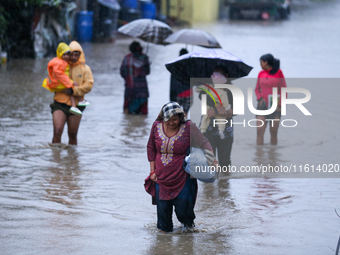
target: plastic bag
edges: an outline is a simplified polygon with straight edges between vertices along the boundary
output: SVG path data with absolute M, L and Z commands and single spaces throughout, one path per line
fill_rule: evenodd
M 185 158 L 184 163 L 184 167 L 185 171 L 189 174 L 191 178 L 195 178 L 203 182 L 207 183 L 211 183 L 218 179 L 219 173 L 215 167 L 209 165 L 206 157 L 202 149 L 193 147 L 192 146 L 190 154 Z

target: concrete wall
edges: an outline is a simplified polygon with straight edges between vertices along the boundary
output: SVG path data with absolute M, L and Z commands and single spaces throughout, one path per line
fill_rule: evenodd
M 205 22 L 209 22 L 214 21 L 218 19 L 219 11 L 219 0 L 192 0 L 193 6 L 193 15 L 192 20 L 194 21 Z
M 169 18 L 173 18 L 177 21 L 185 21 L 189 23 L 198 22 L 209 22 L 214 21 L 218 19 L 219 11 L 219 0 L 163 0 L 161 8 L 164 15 L 168 15 L 169 13 Z

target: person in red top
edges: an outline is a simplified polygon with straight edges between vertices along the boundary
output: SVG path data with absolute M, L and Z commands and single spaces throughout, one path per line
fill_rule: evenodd
M 257 145 L 264 145 L 264 135 L 267 124 L 266 120 L 272 120 L 270 125 L 271 143 L 273 145 L 277 144 L 277 136 L 279 124 L 279 121 L 281 117 L 281 88 L 286 86 L 285 79 L 283 74 L 280 68 L 280 62 L 278 59 L 274 58 L 272 54 L 266 54 L 260 57 L 260 63 L 263 70 L 259 73 L 255 90 L 255 93 L 257 97 L 258 105 L 257 110 L 266 110 L 271 108 L 272 100 L 272 90 L 275 86 L 277 89 L 278 99 L 278 103 L 276 109 L 272 114 L 264 116 L 262 115 L 257 115 L 256 117 L 258 121 L 257 128 Z

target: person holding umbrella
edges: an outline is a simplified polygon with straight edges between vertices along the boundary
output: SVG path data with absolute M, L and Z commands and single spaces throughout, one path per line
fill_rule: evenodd
M 146 75 L 150 74 L 150 65 L 149 60 L 147 55 L 142 53 L 142 48 L 139 42 L 135 41 L 130 44 L 129 48 L 131 53 L 125 56 L 122 62 L 120 69 L 120 75 L 124 78 L 125 82 L 124 105 L 124 113 L 135 114 L 141 114 L 145 115 L 148 114 L 148 100 L 149 94 L 147 82 Z
M 208 126 L 204 135 L 209 141 L 216 156 L 216 150 L 221 167 L 225 166 L 227 167 L 231 165 L 231 153 L 233 141 L 234 140 L 233 127 L 234 126 L 230 125 L 232 119 L 233 113 L 233 97 L 229 89 L 223 89 L 226 93 L 226 97 L 221 97 L 222 103 L 227 106 L 226 108 L 216 101 L 216 106 L 213 101 L 208 97 L 207 104 L 212 108 L 207 110 L 207 114 L 210 119 L 210 122 Z M 214 70 L 211 76 L 212 82 L 215 84 L 227 84 L 229 75 L 227 67 L 219 64 Z M 225 125 L 221 136 L 221 131 L 217 125 L 213 125 L 213 118 L 220 118 L 223 117 L 228 121 Z M 199 96 L 201 99 L 201 95 L 205 92 L 200 92 Z
M 185 118 L 187 118 L 187 116 L 192 100 L 192 93 L 190 87 L 190 86 L 183 84 L 175 79 L 173 75 L 171 75 L 170 82 L 170 101 L 174 101 L 176 102 L 183 107 L 183 110 L 185 114 Z M 188 51 L 184 48 L 183 47 L 180 51 L 179 56 L 181 56 L 188 53 Z
M 213 79 L 213 83 L 217 84 L 226 83 L 230 80 L 240 78 L 248 75 L 253 68 L 234 55 L 224 50 L 216 49 L 207 49 L 205 50 L 199 50 L 183 55 L 172 61 L 167 63 L 166 67 L 177 80 L 185 84 L 190 84 L 190 78 L 206 78 L 210 77 Z M 212 105 L 215 109 L 208 110 L 207 113 L 211 118 L 216 118 L 217 114 L 225 116 L 228 121 L 224 133 L 225 138 L 222 140 L 217 127 L 213 127 L 211 122 L 205 134 L 212 146 L 214 151 L 218 150 L 218 157 L 221 167 L 225 166 L 228 167 L 231 163 L 230 157 L 233 140 L 233 128 L 230 124 L 233 114 L 233 98 L 230 91 L 226 89 L 228 96 L 228 100 L 231 107 L 229 110 L 225 109 L 221 104 Z M 215 72 L 220 74 L 211 76 Z

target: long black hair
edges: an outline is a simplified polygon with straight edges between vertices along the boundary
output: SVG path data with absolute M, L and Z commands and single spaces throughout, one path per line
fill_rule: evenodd
M 261 55 L 260 60 L 261 60 L 265 62 L 267 62 L 268 65 L 272 67 L 272 68 L 269 73 L 272 75 L 276 73 L 280 68 L 280 60 L 275 58 L 274 58 L 272 54 L 266 54 L 262 56 Z

